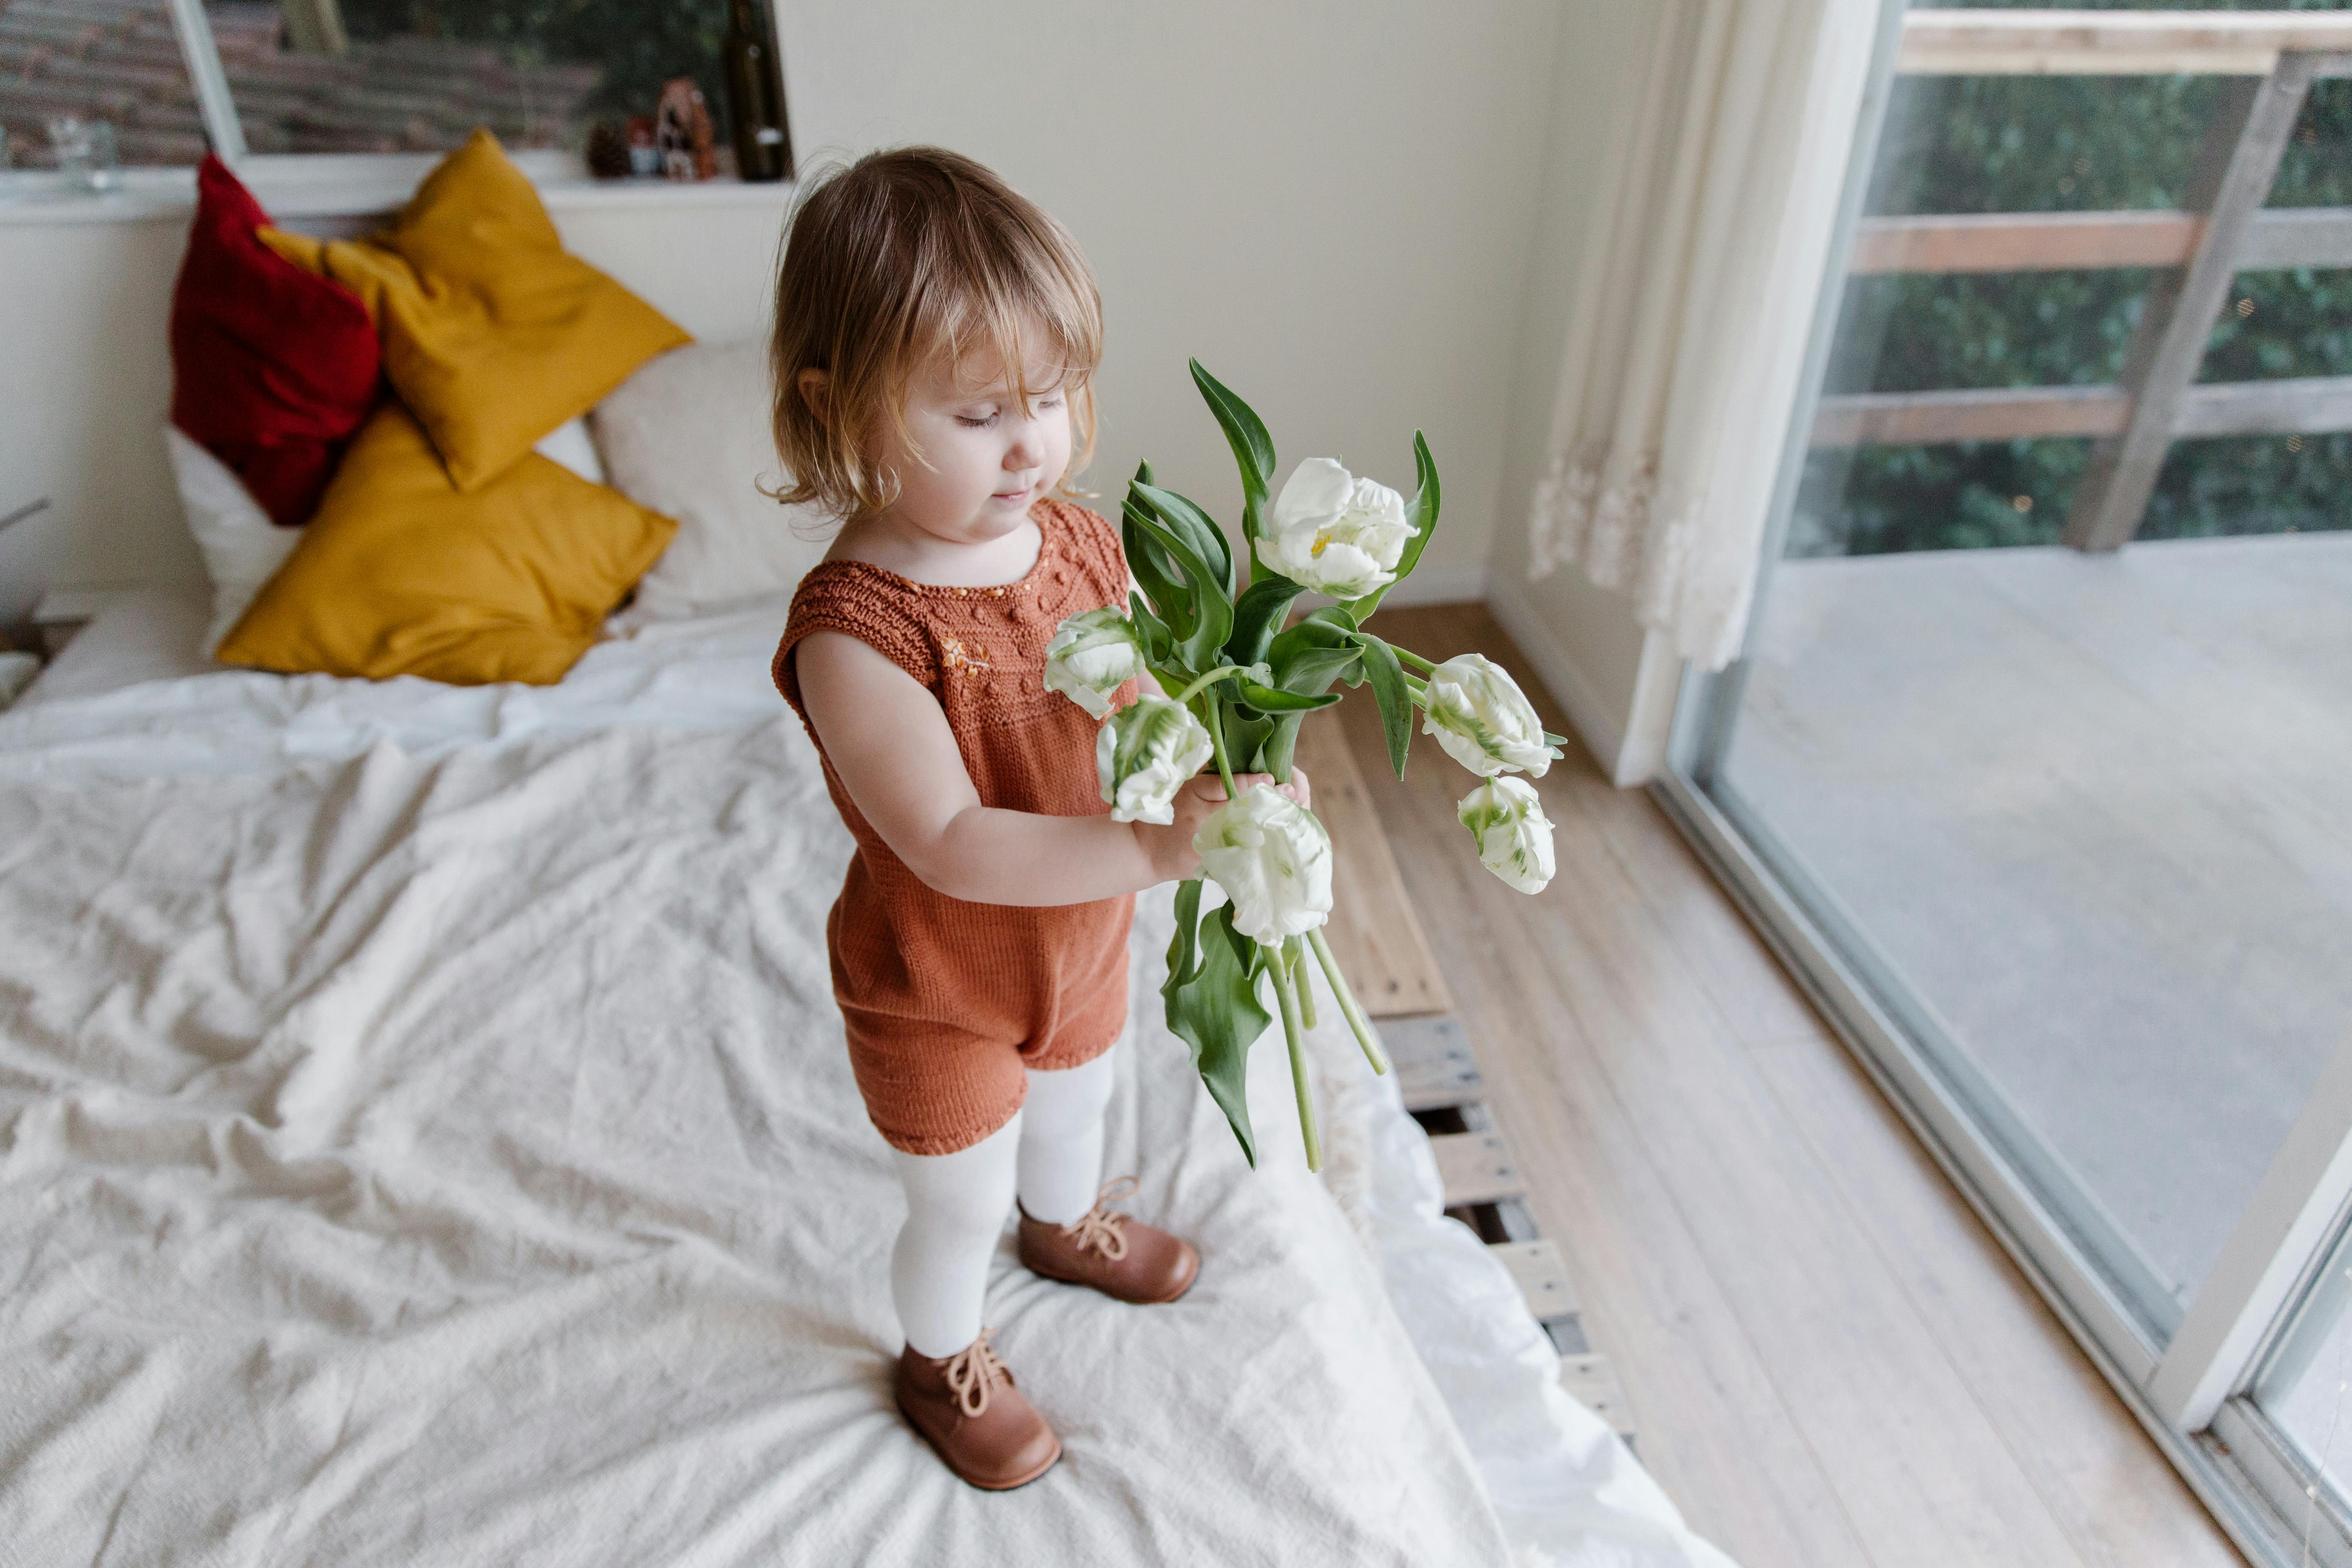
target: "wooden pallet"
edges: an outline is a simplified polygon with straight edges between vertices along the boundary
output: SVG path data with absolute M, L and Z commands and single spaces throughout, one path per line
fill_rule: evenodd
M 1479 1233 L 1508 1269 L 1559 1354 L 1563 1386 L 1632 1442 L 1632 1412 L 1608 1361 L 1588 1343 L 1566 1259 L 1538 1230 L 1515 1160 L 1483 1105 L 1485 1089 L 1475 1054 L 1452 1012 L 1453 1000 L 1418 921 L 1354 757 L 1336 721 L 1324 719 L 1303 725 L 1296 755 L 1313 781 L 1315 808 L 1333 832 L 1335 906 L 1326 936 L 1388 1047 L 1406 1109 L 1428 1131 L 1444 1184 L 1447 1212 Z
M 1382 1018 L 1375 1025 L 1391 1056 L 1406 1108 L 1427 1132 L 1444 1188 L 1445 1213 L 1478 1233 L 1510 1273 L 1560 1358 L 1560 1378 L 1567 1391 L 1609 1423 L 1630 1445 L 1636 1436 L 1633 1411 L 1609 1359 L 1588 1342 L 1569 1262 L 1556 1243 L 1541 1236 L 1525 1199 L 1525 1186 L 1513 1154 L 1484 1106 L 1484 1085 L 1475 1057 L 1456 1020 L 1449 1016 Z
M 1483 1085 L 1476 1060 L 1456 1021 L 1449 1016 L 1396 1022 L 1403 1036 L 1412 1041 L 1412 1056 L 1395 1059 L 1393 1065 L 1406 1110 L 1418 1112 L 1477 1102 L 1482 1098 Z M 1382 1022 L 1383 1037 L 1391 1025 Z

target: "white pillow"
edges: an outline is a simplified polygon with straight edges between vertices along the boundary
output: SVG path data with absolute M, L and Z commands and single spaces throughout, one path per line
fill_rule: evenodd
M 606 485 L 606 474 L 583 416 L 568 421 L 534 444 L 533 450 L 593 484 Z
M 236 475 L 205 448 L 173 427 L 165 426 L 165 439 L 184 512 L 213 586 L 213 614 L 202 645 L 207 658 L 242 616 L 254 596 L 284 562 L 301 537 L 301 529 L 278 527 L 252 497 Z
M 635 601 L 617 619 L 622 629 L 701 614 L 735 603 L 791 591 L 824 553 L 831 522 L 814 508 L 780 508 L 759 487 L 775 488 L 781 477 L 771 428 L 768 356 L 763 342 L 680 346 L 647 363 L 594 408 L 589 416 L 610 485 L 640 505 L 678 521 L 674 542 L 639 584 Z

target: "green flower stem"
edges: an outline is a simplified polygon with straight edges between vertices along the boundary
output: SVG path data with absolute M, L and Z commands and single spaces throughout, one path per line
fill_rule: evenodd
M 1181 703 L 1189 703 L 1192 697 L 1215 681 L 1241 671 L 1240 668 L 1227 664 L 1202 674 L 1184 688 L 1173 700 Z
M 1311 948 L 1342 1013 L 1376 1075 L 1386 1075 L 1390 1064 L 1381 1045 L 1339 966 L 1320 927 L 1307 933 L 1306 941 Z
M 1240 793 L 1230 765 L 1223 731 L 1221 708 L 1217 699 L 1212 696 L 1205 700 L 1202 709 L 1204 722 L 1212 740 L 1215 763 L 1229 802 L 1237 800 Z
M 1398 645 L 1391 644 L 1391 650 L 1402 663 L 1427 674 L 1433 673 L 1437 667 L 1435 663 Z
M 1296 988 L 1303 1026 L 1309 1029 L 1316 1027 L 1318 1020 L 1302 939 L 1293 937 L 1284 943 L 1285 957 Z
M 1304 1051 L 1304 1036 L 1297 996 L 1278 948 L 1275 950 L 1276 962 L 1270 965 L 1286 1042 L 1307 1166 L 1311 1173 L 1320 1173 L 1321 1150 Z
M 1416 703 L 1425 708 L 1427 704 L 1427 684 L 1418 680 L 1407 674 L 1402 679 L 1410 698 Z

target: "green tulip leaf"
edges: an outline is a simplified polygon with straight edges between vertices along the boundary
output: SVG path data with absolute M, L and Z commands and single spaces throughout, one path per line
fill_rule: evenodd
M 1338 693 L 1308 694 L 1277 689 L 1271 689 L 1244 679 L 1238 682 L 1242 699 L 1252 708 L 1265 713 L 1302 713 L 1334 705 L 1342 699 Z
M 1228 440 L 1237 463 L 1244 492 L 1244 535 L 1251 555 L 1263 530 L 1264 515 L 1276 463 L 1275 447 L 1265 425 L 1252 408 L 1208 373 L 1196 358 L 1189 362 L 1192 377 Z
M 1163 984 L 1163 995 L 1171 995 L 1180 985 L 1188 983 L 1196 971 L 1196 931 L 1204 888 L 1202 879 L 1197 876 L 1179 884 L 1173 901 L 1176 922 L 1175 931 L 1167 957 L 1169 978 Z
M 1181 568 L 1171 554 L 1161 548 L 1150 530 L 1150 518 L 1131 496 L 1122 507 L 1121 530 L 1123 549 L 1131 575 L 1170 630 L 1172 643 L 1185 643 L 1199 628 L 1192 596 L 1183 582 Z
M 1276 728 L 1274 720 L 1227 701 L 1223 723 L 1229 758 L 1235 773 L 1271 772 L 1263 760 L 1262 750 Z
M 1167 625 L 1154 614 L 1140 593 L 1130 593 L 1129 616 L 1138 630 L 1139 637 L 1143 647 L 1147 664 L 1155 667 L 1167 664 L 1173 647 L 1173 636 Z
M 1355 647 L 1353 630 L 1319 617 L 1319 613 L 1306 617 L 1277 633 L 1268 643 L 1267 657 L 1278 670 L 1285 662 L 1307 648 L 1351 649 Z
M 1300 726 L 1305 716 L 1302 712 L 1281 715 L 1275 722 L 1272 732 L 1260 752 L 1260 771 L 1271 773 L 1280 784 L 1291 783 L 1296 746 Z
M 1362 656 L 1355 634 L 1345 632 L 1327 622 L 1302 621 L 1273 638 L 1267 656 L 1275 675 L 1275 684 L 1285 690 L 1310 695 L 1321 693 L 1335 680 L 1355 670 Z
M 1401 664 L 1392 647 L 1370 633 L 1360 632 L 1355 636 L 1363 654 L 1362 665 L 1379 708 L 1392 767 L 1400 781 L 1404 777 L 1408 752 L 1412 734 L 1412 705 Z
M 1214 569 L 1190 542 L 1136 501 L 1136 492 L 1149 489 L 1139 484 L 1131 487 L 1128 504 L 1121 510 L 1126 533 L 1157 546 L 1189 582 L 1191 593 L 1171 583 L 1166 600 L 1137 566 L 1138 549 L 1129 546 L 1129 564 L 1170 625 L 1188 668 L 1204 670 L 1213 666 L 1231 628 L 1233 606 Z
M 1224 648 L 1227 660 L 1238 665 L 1252 665 L 1265 658 L 1269 645 L 1293 602 L 1303 590 L 1298 584 L 1277 574 L 1266 574 L 1251 584 L 1235 604 L 1234 630 Z
M 1139 481 L 1131 483 L 1122 506 L 1122 521 L 1141 531 L 1188 580 L 1204 584 L 1209 587 L 1199 608 L 1205 613 L 1212 599 L 1230 616 L 1231 601 L 1223 585 L 1223 540 L 1210 525 L 1204 536 L 1192 521 L 1200 516 L 1196 509 L 1180 522 L 1171 522 L 1160 502 L 1171 494 Z
M 1146 483 L 1131 487 L 1131 494 L 1152 510 L 1160 521 L 1192 546 L 1205 563 L 1213 566 L 1223 584 L 1228 599 L 1236 592 L 1230 543 L 1222 531 L 1196 503 L 1178 493 Z
M 1178 936 L 1171 951 L 1170 977 L 1164 988 L 1166 1023 L 1191 1047 L 1192 1060 L 1213 1100 L 1224 1113 L 1248 1162 L 1255 1168 L 1255 1142 L 1245 1097 L 1248 1051 L 1273 1021 L 1259 996 L 1255 943 L 1233 929 L 1231 905 L 1221 905 L 1202 921 L 1198 915 L 1202 884 L 1197 878 L 1180 886 L 1177 900 Z
M 1171 564 L 1149 548 L 1150 541 L 1138 531 L 1131 530 L 1122 542 L 1129 567 L 1139 592 L 1139 598 L 1148 608 L 1165 609 L 1165 620 L 1155 614 L 1155 621 L 1169 630 L 1171 648 L 1189 626 L 1188 608 L 1182 586 L 1171 571 Z

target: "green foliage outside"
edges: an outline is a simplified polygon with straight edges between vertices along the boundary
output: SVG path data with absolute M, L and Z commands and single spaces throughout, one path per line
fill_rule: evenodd
M 705 94 L 720 143 L 730 135 L 720 63 L 729 8 L 725 0 L 341 0 L 340 11 L 353 40 L 424 37 L 493 46 L 515 65 L 585 64 L 601 68 L 603 79 L 585 104 L 590 117 L 615 119 L 652 113 L 663 83 L 677 76 L 690 76 Z
M 2178 205 L 2220 87 L 2218 78 L 1901 78 L 1883 132 L 1865 210 L 1876 215 L 2163 208 Z M 2145 268 L 2093 271 L 1857 278 L 1846 283 L 1825 393 L 2101 384 L 2116 380 L 2150 278 Z M 1787 546 L 1793 556 L 2055 543 L 2091 443 L 2082 438 L 1822 449 L 1810 454 Z M 2352 528 L 2352 434 L 2206 439 L 2175 445 L 2138 537 L 2151 539 Z M 2352 374 L 2352 269 L 2241 272 L 2200 374 L 2208 382 Z M 2269 200 L 2273 206 L 2352 205 L 2352 80 L 2329 80 L 2315 88 Z M 2265 6 L 2200 0 L 2199 8 L 2345 8 L 2273 0 Z

